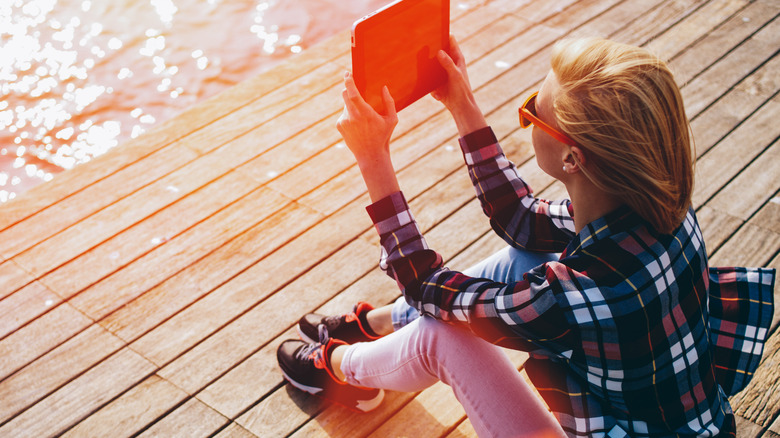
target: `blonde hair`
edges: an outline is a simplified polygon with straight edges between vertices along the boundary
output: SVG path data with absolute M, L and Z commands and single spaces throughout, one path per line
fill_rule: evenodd
M 662 233 L 670 233 L 681 224 L 690 206 L 693 187 L 693 142 L 680 91 L 667 64 L 645 49 L 600 39 L 561 40 L 553 49 L 552 68 L 560 84 L 560 90 L 554 101 L 554 110 L 560 129 L 581 145 L 587 164 L 581 167 L 584 173 L 598 188 L 617 197 Z

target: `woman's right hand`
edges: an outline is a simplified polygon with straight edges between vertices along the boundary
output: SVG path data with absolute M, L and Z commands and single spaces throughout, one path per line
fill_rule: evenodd
M 447 75 L 447 82 L 435 90 L 431 94 L 435 99 L 443 103 L 453 116 L 461 136 L 471 133 L 487 125 L 481 112 L 478 107 L 472 91 L 467 72 L 466 61 L 454 36 L 450 34 L 449 45 L 449 53 L 442 50 L 437 55 L 440 63 Z

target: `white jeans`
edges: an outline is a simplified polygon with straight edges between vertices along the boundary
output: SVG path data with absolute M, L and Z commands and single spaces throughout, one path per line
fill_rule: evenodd
M 463 406 L 474 428 L 481 437 L 564 436 L 559 424 L 501 349 L 476 336 L 466 329 L 441 322 L 427 316 L 422 318 L 404 302 L 395 302 L 393 316 L 394 324 L 399 327 L 397 331 L 376 341 L 354 344 L 346 350 L 341 367 L 350 384 L 408 392 L 420 391 L 441 380 L 452 388 L 456 397 Z M 464 272 L 469 276 L 489 278 L 504 282 L 520 277 L 532 267 L 557 257 L 507 248 Z

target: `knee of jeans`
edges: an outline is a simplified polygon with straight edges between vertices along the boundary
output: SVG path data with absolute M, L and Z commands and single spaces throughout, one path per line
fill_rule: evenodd
M 419 322 L 419 336 L 418 353 L 430 356 L 437 357 L 455 348 L 464 347 L 474 338 L 473 334 L 464 328 L 452 325 L 435 319 L 429 316 L 422 316 Z
M 429 316 L 423 316 L 417 321 L 418 327 L 418 335 L 415 347 L 417 355 L 422 358 L 427 372 L 447 384 L 451 384 L 447 367 L 462 360 L 466 353 L 479 351 L 478 344 L 482 340 L 465 328 L 446 323 Z

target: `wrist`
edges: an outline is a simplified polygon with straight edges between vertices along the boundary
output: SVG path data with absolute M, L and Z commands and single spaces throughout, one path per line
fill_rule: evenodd
M 385 152 L 377 153 L 365 156 L 357 157 L 358 166 L 369 193 L 372 203 L 380 200 L 391 194 L 400 190 L 396 175 L 390 157 L 389 151 Z
M 477 105 L 475 101 L 471 100 L 468 104 L 464 104 L 450 110 L 458 130 L 460 136 L 462 137 L 466 135 L 488 126 L 483 114 Z

